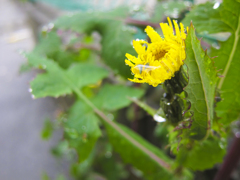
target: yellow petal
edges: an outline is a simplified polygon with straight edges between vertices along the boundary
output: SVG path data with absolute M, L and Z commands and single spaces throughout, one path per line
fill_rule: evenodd
M 129 60 L 125 60 L 125 63 L 131 67 L 135 66 L 133 65 L 135 64 L 132 64 Z
M 133 44 L 135 51 L 139 54 L 141 54 L 145 53 L 145 47 L 141 45 L 142 44 L 138 41 L 133 40 Z
M 150 26 L 147 26 L 145 30 L 145 31 L 151 40 L 151 42 L 158 42 L 162 41 L 162 39 L 158 33 Z
M 180 38 L 180 32 L 179 27 L 175 20 L 173 20 L 174 25 L 177 38 Z

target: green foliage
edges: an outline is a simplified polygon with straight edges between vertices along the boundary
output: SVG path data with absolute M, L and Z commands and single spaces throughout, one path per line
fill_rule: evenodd
M 221 162 L 226 151 L 226 133 L 212 131 L 212 129 L 227 132 L 226 127 L 239 116 L 240 108 L 239 79 L 240 65 L 238 60 L 240 45 L 239 41 L 240 33 L 240 2 L 235 0 L 225 0 L 218 8 L 216 4 L 208 3 L 195 6 L 182 22 L 187 26 L 192 22 L 185 41 L 186 53 L 185 65 L 175 75 L 172 79 L 165 81 L 164 88 L 150 88 L 146 85 L 131 87 L 132 83 L 127 83 L 127 77 L 131 77 L 129 67 L 124 64 L 125 53 L 135 54 L 130 41 L 137 38 L 144 38 L 142 29 L 146 22 L 126 19 L 130 16 L 137 18 L 133 12 L 129 13 L 129 9 L 125 7 L 105 12 L 79 12 L 61 17 L 56 21 L 53 28 L 42 33 L 40 41 L 32 52 L 26 55 L 28 62 L 22 69 L 37 68 L 42 70 L 30 84 L 33 97 L 38 98 L 50 96 L 56 97 L 74 94 L 71 98 L 77 98 L 72 106 L 65 112 L 67 118 L 61 118 L 55 123 L 49 120 L 45 122 L 42 132 L 43 139 L 49 139 L 54 129 L 59 128 L 59 124 L 65 130 L 63 139 L 51 152 L 58 157 L 62 157 L 68 153 L 68 159 L 74 159 L 71 171 L 75 178 L 87 180 L 100 178 L 111 179 L 138 179 L 142 178 L 166 180 L 170 179 L 187 180 L 193 179 L 193 174 L 188 170 L 196 171 L 211 168 L 217 163 Z M 183 2 L 170 1 L 168 2 L 159 2 L 149 20 L 156 23 L 168 16 L 181 20 L 185 16 L 185 12 L 190 8 L 189 3 Z M 199 35 L 215 42 L 219 41 L 220 49 L 211 49 L 211 55 L 218 56 L 214 62 L 201 47 L 201 43 L 196 37 L 194 27 Z M 222 101 L 216 104 L 213 97 L 218 95 L 218 90 L 221 94 Z M 155 120 L 160 119 L 168 119 L 165 123 L 156 125 L 150 116 Z M 215 110 L 220 119 L 212 126 Z M 214 66 L 221 70 L 223 78 L 217 78 L 217 72 Z M 175 157 L 171 158 L 167 155 L 169 150 L 163 147 L 169 147 Z M 92 36 L 92 32 L 98 32 L 97 38 Z M 101 48 L 95 44 L 100 38 Z M 49 179 L 48 175 L 44 173 L 42 179 Z M 172 116 L 175 123 L 168 123 Z M 225 37 L 226 33 L 232 34 L 229 38 Z M 157 139 L 149 139 L 153 134 Z M 128 163 L 135 167 L 124 166 Z M 131 111 L 131 118 L 126 114 Z M 164 102 L 167 107 L 172 107 L 164 109 Z M 66 178 L 59 175 L 58 179 Z M 218 38 L 220 34 L 224 38 Z M 139 100 L 142 96 L 145 99 Z M 142 127 L 138 129 L 141 123 Z
M 54 124 L 52 123 L 50 119 L 46 119 L 44 125 L 43 129 L 42 130 L 41 135 L 42 139 L 47 140 L 51 138 L 54 128 Z
M 128 106 L 131 102 L 128 98 L 129 97 L 133 97 L 138 98 L 142 96 L 144 92 L 143 91 L 142 89 L 138 89 L 124 86 L 120 85 L 113 85 L 107 84 L 103 86 L 97 95 L 93 100 L 94 104 L 101 109 L 109 111 L 115 111 L 124 107 Z
M 217 163 L 220 163 L 224 157 L 226 152 L 226 147 L 223 142 L 219 141 L 219 139 L 215 139 L 211 137 L 204 141 L 196 141 L 187 143 L 187 144 L 179 149 L 178 155 L 176 161 L 183 166 L 193 170 L 200 170 L 200 171 L 211 168 Z
M 43 58 L 34 53 L 27 54 L 27 57 L 29 62 L 32 66 L 46 70 L 47 72 L 43 74 L 38 75 L 30 84 L 32 89 L 32 93 L 35 98 L 50 96 L 58 97 L 62 95 L 70 94 L 74 89 L 83 87 L 83 86 L 96 84 L 99 81 L 108 75 L 106 70 L 95 65 L 89 64 L 77 64 L 69 69 L 65 70 L 58 66 L 58 64 L 51 60 L 46 58 Z
M 155 147 L 145 141 L 138 135 L 134 133 L 124 126 L 118 124 L 113 124 L 113 125 L 105 123 L 110 141 L 114 147 L 116 152 L 120 153 L 125 163 L 130 163 L 142 171 L 147 179 L 172 179 L 173 177 L 172 173 L 170 172 L 170 168 L 171 160 L 165 156 L 163 152 L 160 151 Z M 149 164 L 146 166 L 146 162 Z
M 120 8 L 113 11 L 107 12 L 94 12 L 88 13 L 82 12 L 75 14 L 71 16 L 64 16 L 57 20 L 55 24 L 57 28 L 66 29 L 64 30 L 70 29 L 77 32 L 82 33 L 87 33 L 89 34 L 94 31 L 98 31 L 102 36 L 102 42 L 101 40 L 102 48 L 101 54 L 105 63 L 113 69 L 115 73 L 122 75 L 124 77 L 131 77 L 129 69 L 123 62 L 126 53 L 135 54 L 133 49 L 131 43 L 134 34 L 137 30 L 132 29 L 124 23 L 123 18 L 126 18 L 129 13 L 128 8 Z
M 100 136 L 101 132 L 98 125 L 98 118 L 91 109 L 82 102 L 78 101 L 72 106 L 70 110 L 68 119 L 65 125 L 65 136 L 68 140 L 69 142 L 69 146 L 77 150 L 79 162 L 81 162 L 87 159 L 91 152 L 97 140 Z
M 188 94 L 186 99 L 190 101 L 191 105 L 191 109 L 190 110 L 193 114 L 192 119 L 193 121 L 190 130 L 186 130 L 189 137 L 195 139 L 200 140 L 207 136 L 209 130 L 210 130 L 213 118 L 214 112 L 214 98 L 217 79 L 217 73 L 213 65 L 213 61 L 206 54 L 201 47 L 200 41 L 196 37 L 193 25 L 191 24 L 186 40 L 186 58 L 185 63 L 188 68 L 188 73 L 189 79 L 188 84 L 184 90 Z
M 240 27 L 240 5 L 239 1 L 231 0 L 224 0 L 218 9 L 213 9 L 213 4 L 209 3 L 198 6 L 189 13 L 184 21 L 185 24 L 190 22 L 192 19 L 197 32 L 201 33 L 207 31 L 209 34 L 214 33 L 228 32 L 232 34 L 226 42 L 220 42 L 220 49 L 212 49 L 212 56 L 218 56 L 215 60 L 215 65 L 222 75 L 223 75 L 218 82 L 217 86 L 220 91 L 221 95 L 222 101 L 218 103 L 216 108 L 217 114 L 220 118 L 218 122 L 223 124 L 224 126 L 228 125 L 239 116 L 240 108 L 240 95 L 239 93 L 240 83 L 237 77 L 239 76 L 240 66 L 238 58 L 240 54 L 238 50 L 240 47 L 239 39 Z
M 168 17 L 177 19 L 178 18 L 179 18 L 181 13 L 187 9 L 189 7 L 190 3 L 186 1 L 170 1 L 166 2 L 159 2 L 155 7 L 153 18 L 152 16 L 149 21 L 157 23 L 161 22 L 164 18 Z
M 37 54 L 45 56 L 48 58 L 53 59 L 63 68 L 67 68 L 75 61 L 77 61 L 77 57 L 75 53 L 67 51 L 66 52 L 66 47 L 63 46 L 61 38 L 58 36 L 56 32 L 52 31 L 53 32 L 47 33 L 48 34 L 42 36 L 40 41 L 34 49 L 33 52 Z

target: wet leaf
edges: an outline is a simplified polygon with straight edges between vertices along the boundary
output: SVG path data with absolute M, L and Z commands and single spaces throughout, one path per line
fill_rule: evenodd
M 231 35 L 228 40 L 224 42 L 220 42 L 220 49 L 216 49 L 212 48 L 211 56 L 218 56 L 215 60 L 215 65 L 219 71 L 223 76 L 217 83 L 217 87 L 220 91 L 221 97 L 221 102 L 217 103 L 216 111 L 217 115 L 221 119 L 217 122 L 224 124 L 226 126 L 228 125 L 239 116 L 240 108 L 240 80 L 239 82 L 240 63 L 239 61 L 240 51 L 237 50 L 240 49 L 239 37 L 240 31 L 240 2 L 235 0 L 224 0 L 222 4 L 217 8 L 213 10 L 214 4 L 209 3 L 198 6 L 188 15 L 184 22 L 187 23 L 192 19 L 197 32 L 201 33 L 205 31 L 209 33 L 229 32 Z
M 127 98 L 129 97 L 133 97 L 138 98 L 142 96 L 144 92 L 143 89 L 128 87 L 121 85 L 115 85 L 105 84 L 100 90 L 98 94 L 94 99 L 93 102 L 95 105 L 101 109 L 109 111 L 115 111 L 122 108 L 127 106 L 131 104 L 131 101 Z
M 77 101 L 71 108 L 69 111 L 69 115 L 64 127 L 65 127 L 65 136 L 69 142 L 69 146 L 77 150 L 79 162 L 81 162 L 87 159 L 92 151 L 93 148 L 97 140 L 100 136 L 101 132 L 98 125 L 98 118 L 90 108 L 83 103 L 85 102 Z
M 222 145 L 222 142 L 217 139 L 211 138 L 208 139 L 204 141 L 195 141 L 192 145 L 191 143 L 186 145 L 186 146 L 180 148 L 178 154 L 176 162 L 182 165 L 184 165 L 183 166 L 195 171 L 198 170 L 202 171 L 203 170 L 212 168 L 216 163 L 221 163 L 225 155 L 226 151 L 226 143 Z
M 192 179 L 192 175 L 188 171 L 184 171 L 182 177 L 174 177 L 173 173 L 170 167 L 173 162 L 160 150 L 126 127 L 118 123 L 113 123 L 115 122 L 108 123 L 105 121 L 103 121 L 105 126 L 107 130 L 109 139 L 114 148 L 114 150 L 120 154 L 125 163 L 130 163 L 142 172 L 146 178 L 152 180 L 159 179 L 164 180 L 177 179 L 181 180 L 186 179 Z
M 66 29 L 70 29 L 77 32 L 82 33 L 87 33 L 89 34 L 94 31 L 98 31 L 102 36 L 102 49 L 101 54 L 102 52 L 102 58 L 108 66 L 112 68 L 116 74 L 119 74 L 124 77 L 131 77 L 129 69 L 124 63 L 125 55 L 126 53 L 135 54 L 135 53 L 130 42 L 134 39 L 133 35 L 138 31 L 131 27 L 126 25 L 123 19 L 128 16 L 129 12 L 127 8 L 119 8 L 114 10 L 106 12 L 90 12 L 92 13 L 83 12 L 77 13 L 71 16 L 64 16 L 57 20 L 55 24 L 57 28 Z
M 108 75 L 108 72 L 104 69 L 92 64 L 84 63 L 80 63 L 76 64 L 67 70 L 65 70 L 58 66 L 58 64 L 50 59 L 45 58 L 33 53 L 27 55 L 29 63 L 34 67 L 46 70 L 46 73 L 41 74 L 36 77 L 30 84 L 31 85 L 32 93 L 36 99 L 37 98 L 49 96 L 58 97 L 62 95 L 70 94 L 73 90 L 77 88 L 81 88 L 85 86 L 95 84 L 102 79 Z
M 209 130 L 210 130 L 213 118 L 214 112 L 214 98 L 217 79 L 217 73 L 215 67 L 214 69 L 213 60 L 207 56 L 206 51 L 204 52 L 201 46 L 200 42 L 196 37 L 193 25 L 191 24 L 185 43 L 186 43 L 186 60 L 184 61 L 188 68 L 189 81 L 188 84 L 184 90 L 188 94 L 186 99 L 190 101 L 191 105 L 190 111 L 193 113 L 192 120 L 193 120 L 192 125 L 190 129 L 186 129 L 187 135 L 190 138 L 198 140 L 202 139 L 207 136 Z

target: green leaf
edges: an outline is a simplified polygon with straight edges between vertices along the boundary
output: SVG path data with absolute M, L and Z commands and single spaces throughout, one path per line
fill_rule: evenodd
M 133 36 L 136 30 L 132 27 L 126 26 L 124 20 L 128 14 L 128 8 L 119 8 L 108 12 L 100 12 L 86 13 L 82 12 L 75 14 L 72 16 L 64 16 L 57 20 L 55 24 L 57 28 L 66 29 L 70 29 L 77 32 L 84 33 L 90 33 L 93 31 L 98 31 L 102 36 L 102 57 L 106 64 L 112 68 L 114 72 L 123 76 L 124 77 L 131 77 L 129 69 L 124 63 L 125 55 L 126 53 L 135 54 L 135 53 L 132 47 L 131 42 L 133 40 Z
M 240 2 L 235 0 L 224 0 L 220 7 L 216 9 L 212 9 L 213 5 L 209 3 L 196 7 L 187 17 L 183 22 L 188 22 L 192 19 L 196 28 L 199 33 L 206 31 L 209 33 L 214 33 L 227 32 L 231 33 L 230 38 L 224 42 L 220 42 L 220 50 L 213 49 L 212 56 L 218 56 L 215 60 L 215 66 L 219 69 L 223 76 L 218 82 L 217 86 L 220 91 L 222 100 L 221 102 L 217 103 L 216 111 L 218 116 L 221 118 L 218 122 L 228 125 L 239 116 L 240 108 L 240 82 L 238 78 L 240 70 L 240 64 L 239 60 L 240 52 L 237 50 L 240 49 L 240 45 L 239 41 L 240 37 L 240 11 L 239 13 L 240 6 Z M 204 11 L 206 13 L 200 13 Z
M 89 156 L 97 140 L 100 136 L 101 132 L 98 125 L 98 118 L 90 108 L 83 103 L 85 102 L 77 101 L 71 108 L 69 112 L 69 116 L 67 121 L 65 124 L 65 130 L 66 138 L 68 139 L 70 147 L 75 148 L 78 153 L 79 157 L 79 162 L 86 160 Z
M 51 122 L 51 120 L 50 119 L 46 119 L 44 125 L 44 126 L 42 130 L 41 135 L 42 139 L 47 140 L 51 138 L 54 128 L 53 126 L 55 125 Z
M 39 42 L 34 49 L 33 52 L 43 56 L 45 56 L 55 61 L 63 68 L 68 68 L 76 59 L 78 54 L 71 53 L 70 51 L 66 51 L 66 50 L 62 44 L 61 38 L 58 36 L 56 32 L 53 31 L 46 34 L 47 35 L 41 37 Z
M 172 179 L 173 177 L 172 170 L 170 169 L 172 162 L 165 154 L 161 151 L 127 128 L 119 124 L 114 122 L 109 119 L 100 111 L 96 107 L 108 110 L 115 110 L 127 105 L 131 102 L 125 96 L 132 96 L 133 92 L 135 97 L 142 94 L 137 88 L 134 93 L 134 88 L 119 86 L 113 87 L 115 86 L 105 85 L 99 93 L 91 102 L 79 91 L 77 91 L 78 96 L 84 100 L 92 109 L 96 113 L 102 118 L 102 121 L 105 126 L 107 130 L 110 141 L 114 147 L 114 148 L 121 156 L 126 163 L 130 163 L 134 166 L 141 170 L 148 179 Z M 188 171 L 183 171 L 184 173 L 183 177 L 179 177 L 179 179 L 186 177 L 186 179 L 190 179 L 191 175 Z M 111 101 L 111 97 L 119 96 L 118 98 Z M 117 105 L 112 104 L 114 100 Z M 106 103 L 98 103 L 102 101 Z M 92 104 L 95 103 L 95 105 Z
M 195 171 L 198 170 L 202 171 L 203 170 L 212 168 L 216 163 L 221 163 L 225 155 L 226 151 L 226 143 L 223 144 L 219 139 L 209 138 L 207 140 L 203 141 L 195 141 L 193 144 L 189 143 L 189 144 L 185 146 L 180 148 L 177 157 L 177 163 L 178 163 L 190 169 Z
M 131 102 L 128 98 L 129 97 L 133 97 L 138 98 L 142 96 L 144 92 L 142 89 L 132 88 L 133 87 L 128 87 L 121 85 L 115 85 L 105 84 L 100 90 L 97 96 L 93 99 L 93 103 L 98 107 L 101 109 L 109 111 L 115 111 L 124 107 L 128 106 Z
M 57 63 L 49 59 L 45 58 L 33 53 L 27 54 L 27 57 L 29 62 L 32 66 L 46 70 L 46 73 L 38 75 L 30 84 L 32 89 L 32 94 L 37 98 L 49 96 L 53 96 L 56 97 L 72 93 L 73 89 L 77 88 L 81 88 L 85 86 L 95 84 L 102 79 L 108 75 L 106 70 L 95 65 L 84 63 L 74 64 L 76 65 L 66 70 L 62 69 Z
M 212 123 L 214 112 L 214 97 L 217 79 L 216 72 L 215 68 L 214 68 L 212 59 L 210 59 L 201 47 L 200 41 L 196 37 L 193 25 L 191 24 L 185 43 L 186 43 L 186 60 L 184 61 L 188 68 L 189 81 L 188 84 L 184 90 L 188 94 L 186 99 L 190 101 L 191 105 L 191 109 L 190 110 L 193 114 L 192 118 L 193 122 L 190 130 L 186 128 L 187 135 L 191 138 L 199 140 L 204 138 L 207 135 Z
M 120 124 L 112 122 L 103 121 L 108 133 L 109 139 L 115 150 L 117 152 L 120 154 L 125 163 L 129 163 L 133 165 L 137 168 L 144 173 L 144 175 L 147 179 L 151 179 L 153 180 L 158 179 L 165 180 L 174 179 L 173 171 L 169 168 L 173 162 L 161 151 L 157 148 L 132 131 L 126 127 Z M 192 179 L 191 174 L 184 170 L 182 178 L 180 175 L 177 179 Z
M 197 32 L 202 33 L 208 33 L 210 34 L 218 32 L 227 32 L 229 31 L 229 27 L 225 25 L 223 21 L 220 18 L 220 14 L 219 9 L 221 6 L 220 7 L 216 9 L 213 9 L 214 5 L 212 2 L 207 2 L 207 3 L 196 6 L 188 13 L 182 22 L 183 23 L 185 27 L 189 26 L 190 22 L 192 22 Z

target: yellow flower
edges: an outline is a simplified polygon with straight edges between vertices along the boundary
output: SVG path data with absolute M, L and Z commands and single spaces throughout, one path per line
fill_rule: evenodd
M 133 40 L 133 44 L 134 48 L 138 54 L 138 58 L 127 53 L 125 63 L 131 67 L 131 70 L 134 75 L 134 79 L 129 79 L 130 81 L 138 83 L 147 83 L 155 87 L 159 84 L 163 83 L 164 81 L 173 77 L 175 72 L 178 71 L 183 64 L 183 59 L 184 61 L 186 57 L 185 50 L 185 43 L 186 35 L 184 31 L 184 27 L 182 23 L 180 23 L 180 30 L 177 23 L 173 20 L 175 31 L 175 35 L 174 32 L 173 26 L 169 17 L 168 16 L 168 21 L 169 25 L 166 23 L 160 23 L 161 28 L 164 36 L 164 38 L 160 37 L 160 36 L 152 27 L 148 26 L 146 27 L 145 31 L 151 40 L 151 44 L 143 40 Z M 188 26 L 187 29 L 188 32 Z

